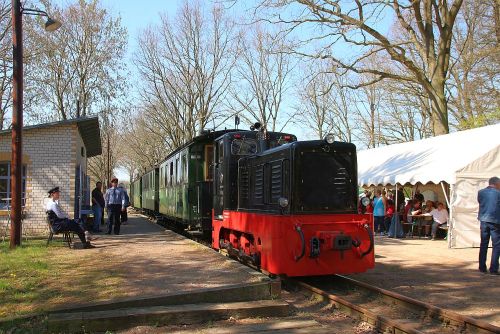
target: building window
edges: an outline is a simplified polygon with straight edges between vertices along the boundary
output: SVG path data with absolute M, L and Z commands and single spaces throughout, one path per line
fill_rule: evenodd
M 11 173 L 10 162 L 0 162 L 0 209 L 6 210 L 10 206 L 11 200 Z M 25 206 L 26 198 L 26 165 L 23 165 L 22 170 L 22 206 Z

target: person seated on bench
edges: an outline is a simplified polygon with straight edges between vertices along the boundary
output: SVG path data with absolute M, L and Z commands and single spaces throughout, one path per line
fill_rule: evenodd
M 432 230 L 431 235 L 432 239 L 430 240 L 435 240 L 437 229 L 439 227 L 448 223 L 448 211 L 444 208 L 444 204 L 442 202 L 438 202 L 437 204 L 437 208 L 433 209 L 430 213 L 426 213 L 425 215 L 430 215 L 433 217 Z
M 52 222 L 52 227 L 55 233 L 58 233 L 64 231 L 71 231 L 76 233 L 80 239 L 82 243 L 84 248 L 96 248 L 90 242 L 91 238 L 89 233 L 82 228 L 74 219 L 69 219 L 68 214 L 63 211 L 59 204 L 60 191 L 59 187 L 55 187 L 48 191 L 50 199 L 51 198 L 48 202 L 46 208 L 47 212 L 51 211 L 55 214 L 55 218 Z

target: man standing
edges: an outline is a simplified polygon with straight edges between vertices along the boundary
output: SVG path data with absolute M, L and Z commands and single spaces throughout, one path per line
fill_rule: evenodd
M 120 183 L 118 187 L 122 192 L 125 199 L 125 210 L 121 212 L 121 224 L 127 224 L 128 218 L 126 207 L 127 209 L 130 205 L 130 200 L 127 192 L 122 183 Z
M 375 197 L 373 201 L 373 205 L 374 207 L 373 211 L 374 223 L 374 231 L 375 233 L 379 232 L 379 228 L 382 235 L 382 231 L 381 231 L 384 227 L 384 220 L 386 212 L 386 204 L 385 191 L 380 191 L 382 190 L 378 189 L 375 192 Z
M 92 207 L 94 215 L 94 220 L 93 231 L 97 233 L 97 232 L 101 232 L 100 227 L 100 225 L 103 213 L 103 210 L 105 206 L 105 201 L 102 192 L 102 184 L 99 180 L 96 184 L 96 188 L 92 191 Z
M 62 231 L 71 231 L 76 233 L 80 239 L 82 243 L 84 248 L 96 248 L 90 242 L 92 239 L 89 233 L 82 228 L 74 219 L 69 219 L 68 214 L 59 206 L 60 191 L 59 187 L 55 187 L 48 191 L 50 199 L 47 203 L 46 209 L 49 214 L 49 218 L 52 214 L 54 218 L 50 218 L 52 222 L 52 228 L 56 234 Z
M 111 234 L 114 224 L 114 234 L 119 235 L 121 222 L 120 221 L 120 217 L 121 211 L 126 211 L 125 202 L 125 198 L 122 191 L 117 187 L 118 183 L 118 179 L 114 177 L 111 181 L 111 186 L 106 192 L 105 197 L 105 201 L 108 214 L 108 230 L 107 234 Z
M 487 273 L 486 261 L 488 246 L 491 235 L 493 249 L 492 252 L 491 261 L 489 270 L 491 274 L 499 275 L 500 238 L 500 179 L 497 177 L 493 177 L 489 179 L 489 186 L 483 189 L 478 192 L 478 201 L 479 205 L 478 220 L 480 221 L 481 239 L 479 258 L 479 270 L 484 273 Z

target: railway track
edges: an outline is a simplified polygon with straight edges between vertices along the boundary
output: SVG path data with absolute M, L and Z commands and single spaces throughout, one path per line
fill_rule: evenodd
M 394 292 L 383 289 L 343 276 L 336 276 L 308 278 L 300 280 L 290 279 L 285 279 L 284 284 L 291 288 L 295 287 L 306 293 L 334 304 L 339 310 L 351 316 L 360 318 L 373 326 L 378 330 L 388 333 L 459 333 L 463 334 L 474 333 L 500 333 L 500 328 L 489 323 L 466 316 L 416 300 Z
M 367 322 L 379 331 L 396 334 L 403 333 L 413 334 L 428 333 L 451 333 L 470 334 L 474 333 L 485 334 L 500 333 L 500 328 L 489 323 L 445 309 L 387 290 L 380 288 L 340 275 L 317 277 L 299 279 L 282 278 L 284 287 L 288 289 L 299 289 L 303 292 L 331 303 L 344 313 Z M 181 230 L 172 223 L 149 216 L 151 220 L 207 247 L 211 247 L 210 243 L 200 235 Z M 253 266 L 248 265 L 254 269 L 259 270 Z

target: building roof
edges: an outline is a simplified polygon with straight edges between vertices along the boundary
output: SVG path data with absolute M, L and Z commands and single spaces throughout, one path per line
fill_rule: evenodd
M 498 138 L 500 128 L 499 124 L 457 132 L 416 141 L 386 146 L 358 152 L 358 181 L 361 186 L 396 184 L 414 184 L 418 182 L 425 184 L 431 182 L 436 184 L 442 181 L 451 184 L 455 184 L 456 172 L 478 159 L 485 156 L 492 150 L 500 152 L 500 142 Z M 496 152 L 495 159 L 500 159 L 500 155 Z
M 99 155 L 102 153 L 102 148 L 101 143 L 99 121 L 98 116 L 92 116 L 90 117 L 82 117 L 61 121 L 25 126 L 23 127 L 23 131 L 28 131 L 32 129 L 37 129 L 57 126 L 66 125 L 76 124 L 85 146 L 87 157 L 91 157 Z M 0 134 L 9 133 L 11 132 L 11 128 L 7 130 L 0 131 Z

